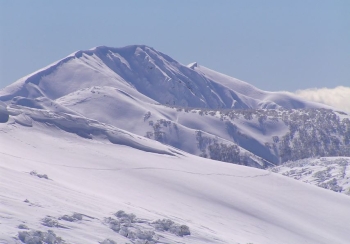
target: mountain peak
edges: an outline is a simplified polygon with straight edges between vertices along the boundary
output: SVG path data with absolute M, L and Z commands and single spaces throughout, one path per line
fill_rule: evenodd
M 196 62 L 194 62 L 187 65 L 187 67 L 191 69 L 193 69 L 197 67 L 198 67 L 198 63 Z
M 165 54 L 145 45 L 131 45 L 119 48 L 104 46 L 98 46 L 91 49 L 78 51 L 61 60 L 54 63 L 21 79 L 0 92 L 0 100 L 8 101 L 17 96 L 35 98 L 44 96 L 54 100 L 82 89 L 98 86 L 106 86 L 124 90 L 130 94 L 136 92 L 137 96 L 150 99 L 159 103 L 174 106 L 220 109 L 279 108 L 290 108 L 321 107 L 319 106 L 285 94 L 274 94 L 260 90 L 250 84 L 216 72 L 199 65 L 195 62 L 185 66 Z
M 84 53 L 89 55 L 101 53 L 99 54 L 105 54 L 109 52 L 120 53 L 130 54 L 134 54 L 137 50 L 158 52 L 153 48 L 149 46 L 145 45 L 142 45 L 136 44 L 134 45 L 130 45 L 122 47 L 112 47 L 103 45 L 94 47 L 90 49 L 86 50 L 80 50 L 73 53 L 69 56 L 74 56 L 80 58 L 82 55 Z
M 129 45 L 122 47 L 112 47 L 103 45 L 94 47 L 95 48 L 93 48 L 89 50 L 104 51 L 112 51 L 116 52 L 123 51 L 129 51 L 138 49 L 146 51 L 149 50 L 157 51 L 155 49 L 149 46 L 142 44 L 135 44 L 133 45 Z

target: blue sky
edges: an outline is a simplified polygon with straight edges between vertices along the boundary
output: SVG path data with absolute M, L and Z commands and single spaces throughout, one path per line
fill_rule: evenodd
M 133 44 L 147 44 L 185 64 L 196 61 L 202 65 L 248 82 L 264 90 L 283 90 L 294 91 L 299 89 L 343 86 L 350 87 L 350 0 L 336 0 L 254 1 L 250 0 L 234 1 L 190 1 L 185 0 L 169 1 L 89 1 L 85 0 L 65 1 L 31 1 L 1 0 L 0 5 L 0 88 L 65 56 L 77 50 L 103 45 L 118 47 Z

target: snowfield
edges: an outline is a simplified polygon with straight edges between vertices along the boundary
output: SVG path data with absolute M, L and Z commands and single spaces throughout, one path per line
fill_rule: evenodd
M 198 244 L 202 243 L 233 244 L 348 244 L 350 239 L 350 197 L 337 192 L 347 193 L 349 186 L 348 168 L 350 153 L 350 116 L 346 113 L 281 92 L 269 92 L 260 90 L 247 83 L 206 68 L 195 63 L 185 66 L 153 48 L 135 45 L 122 48 L 99 47 L 89 50 L 76 52 L 59 61 L 31 74 L 0 90 L 0 243 L 33 244 L 98 244 Z M 301 179 L 314 185 L 291 179 L 285 176 Z M 271 170 L 261 170 L 276 165 L 282 165 Z M 328 157 L 320 162 L 311 158 Z M 339 156 L 335 161 L 329 161 L 330 156 Z
M 0 146 L 1 194 L 0 237 L 1 243 L 19 243 L 23 240 L 38 236 L 44 240 L 57 240 L 51 243 L 89 243 L 148 243 L 292 243 L 347 243 L 350 238 L 350 198 L 346 196 L 290 179 L 267 171 L 200 158 L 147 139 L 141 139 L 148 145 L 148 149 L 141 148 L 137 149 L 131 144 L 127 145 L 113 144 L 106 138 L 95 136 L 91 139 L 86 139 L 73 133 L 63 131 L 53 124 L 33 121 L 31 127 L 20 125 L 11 116 L 9 123 L 0 123 Z M 121 209 L 127 216 L 123 219 L 116 216 Z M 173 152 L 168 154 L 160 153 L 164 151 Z M 139 141 L 138 137 L 134 136 L 133 140 Z M 186 226 L 190 234 L 180 235 L 187 232 Z M 37 176 L 46 174 L 47 178 Z M 156 227 L 162 222 L 164 226 Z

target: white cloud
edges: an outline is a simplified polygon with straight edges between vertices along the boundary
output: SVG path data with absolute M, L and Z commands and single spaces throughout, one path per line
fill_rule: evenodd
M 325 104 L 342 110 L 348 112 L 350 112 L 350 87 L 339 86 L 331 89 L 329 88 L 314 88 L 303 90 L 299 90 L 295 92 L 296 95 L 305 99 Z

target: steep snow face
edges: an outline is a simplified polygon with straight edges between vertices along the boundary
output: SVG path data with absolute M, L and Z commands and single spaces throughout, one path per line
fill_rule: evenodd
M 102 136 L 96 136 L 107 128 L 111 134 L 114 128 L 91 121 L 80 127 L 94 136 L 90 139 L 85 139 L 73 133 L 63 130 L 68 123 L 82 123 L 81 119 L 73 116 L 62 118 L 52 113 L 51 123 L 47 120 L 39 121 L 44 115 L 38 110 L 35 119 L 30 122 L 28 117 L 25 126 L 19 124 L 15 120 L 25 122 L 25 115 L 28 111 L 22 110 L 22 119 L 10 109 L 10 122 L 0 124 L 0 169 L 1 179 L 0 190 L 1 212 L 0 219 L 1 223 L 0 240 L 5 243 L 33 243 L 36 237 L 36 243 L 49 239 L 51 243 L 75 243 L 79 244 L 102 243 L 179 243 L 196 244 L 209 243 L 226 244 L 248 243 L 271 244 L 289 244 L 302 243 L 315 244 L 346 243 L 350 238 L 350 220 L 349 197 L 299 182 L 267 171 L 208 160 L 184 153 L 171 155 L 157 152 L 164 151 L 171 152 L 169 147 L 128 134 L 145 147 L 151 147 L 151 150 L 138 149 L 131 144 L 114 144 Z
M 322 105 L 304 101 L 299 98 L 283 93 L 270 93 L 262 91 L 244 82 L 208 69 L 195 63 L 187 67 L 179 63 L 168 56 L 149 47 L 136 45 L 122 48 L 112 48 L 103 46 L 85 51 L 79 51 L 45 68 L 23 78 L 0 91 L 0 100 L 7 101 L 16 96 L 33 98 L 43 96 L 52 99 L 56 99 L 73 92 L 94 86 L 108 86 L 120 89 L 130 93 L 142 93 L 137 96 L 144 96 L 160 103 L 174 106 L 218 109 L 219 108 L 238 108 L 242 109 L 251 108 L 289 108 L 322 107 Z

